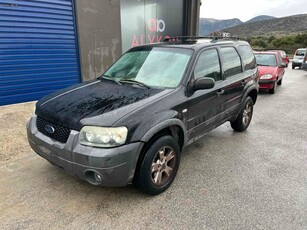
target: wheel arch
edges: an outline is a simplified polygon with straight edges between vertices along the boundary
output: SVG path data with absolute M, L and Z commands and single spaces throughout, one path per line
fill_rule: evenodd
M 164 136 L 169 135 L 173 137 L 178 143 L 180 147 L 180 151 L 182 150 L 185 145 L 187 139 L 186 138 L 185 129 L 184 125 L 180 120 L 176 119 L 170 119 L 159 124 L 150 129 L 143 137 L 141 141 L 145 143 L 142 149 L 138 158 L 134 175 L 136 175 L 144 158 L 147 151 L 153 143 L 161 137 Z
M 256 87 L 250 87 L 246 92 L 244 96 L 245 97 L 243 97 L 241 102 L 243 102 L 248 96 L 251 97 L 254 103 L 255 104 L 257 100 L 258 95 L 258 91 Z
M 164 134 L 168 134 L 172 136 L 177 140 L 180 147 L 182 149 L 187 139 L 186 136 L 185 127 L 182 121 L 178 119 L 174 118 L 173 119 L 169 119 L 158 124 L 153 127 L 148 131 L 145 134 L 141 139 L 141 141 L 145 143 L 145 145 L 157 136 L 159 137 Z

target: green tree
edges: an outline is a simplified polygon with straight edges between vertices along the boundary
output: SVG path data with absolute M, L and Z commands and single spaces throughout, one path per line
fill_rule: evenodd
M 261 38 L 257 37 L 259 38 L 255 38 L 251 39 L 251 42 L 250 42 L 253 47 L 267 48 L 266 47 L 268 46 L 265 40 Z

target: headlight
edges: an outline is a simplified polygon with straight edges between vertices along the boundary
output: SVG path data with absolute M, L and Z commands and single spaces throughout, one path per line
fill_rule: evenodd
M 116 127 L 112 128 L 112 127 L 108 128 L 102 127 L 88 126 L 84 126 L 81 130 L 79 136 L 79 140 L 80 144 L 89 146 L 100 147 L 104 147 L 106 148 L 113 147 L 125 144 L 128 132 L 128 129 L 125 127 Z
M 264 75 L 263 75 L 259 78 L 262 79 L 269 79 L 273 77 L 271 74 L 266 74 Z

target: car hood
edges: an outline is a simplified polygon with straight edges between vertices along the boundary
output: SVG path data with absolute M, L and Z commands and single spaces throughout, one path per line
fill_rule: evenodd
M 258 66 L 259 76 L 260 77 L 265 74 L 270 74 L 275 75 L 277 73 L 278 67 L 268 66 Z
M 103 114 L 139 101 L 152 96 L 162 91 L 161 89 L 151 89 L 135 87 L 131 85 L 122 85 L 106 80 L 96 80 L 90 82 L 84 83 L 56 92 L 41 99 L 36 106 L 36 114 L 45 119 L 56 124 L 72 129 L 77 129 L 78 123 L 82 118 L 87 118 Z

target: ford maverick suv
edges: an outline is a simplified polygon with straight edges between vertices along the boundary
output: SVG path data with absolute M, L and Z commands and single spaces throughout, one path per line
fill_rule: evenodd
M 68 173 L 94 185 L 107 186 L 122 186 L 133 184 L 142 191 L 150 195 L 156 195 L 166 190 L 172 183 L 178 171 L 181 153 L 187 145 L 191 144 L 216 127 L 228 121 L 236 132 L 246 130 L 251 121 L 258 91 L 258 71 L 254 55 L 250 46 L 247 42 L 234 39 L 216 39 L 190 37 L 178 38 L 156 44 L 152 44 L 131 48 L 102 75 L 97 79 L 82 83 L 46 96 L 37 102 L 35 112 L 27 124 L 27 133 L 30 146 L 39 155 Z

